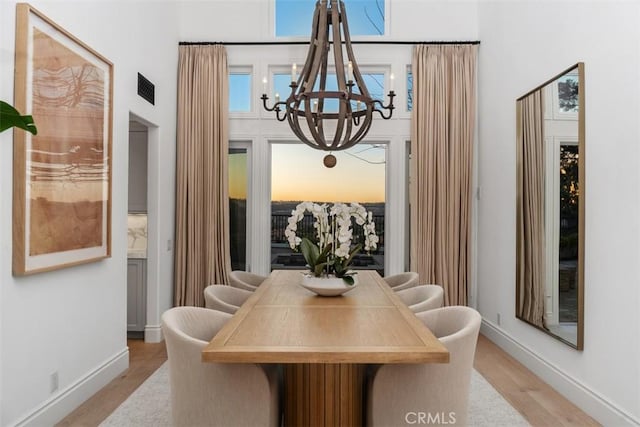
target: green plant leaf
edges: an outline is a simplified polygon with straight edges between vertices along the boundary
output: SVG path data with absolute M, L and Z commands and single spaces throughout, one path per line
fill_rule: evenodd
M 355 282 L 355 281 L 352 275 L 345 275 L 347 276 L 343 276 L 342 278 L 349 286 L 353 286 Z
M 339 260 L 335 260 L 334 265 L 334 272 L 336 276 L 337 277 L 342 278 L 347 272 L 348 271 L 345 264 Z
M 30 115 L 21 115 L 14 107 L 3 101 L 0 101 L 0 133 L 10 128 L 15 127 L 25 130 L 35 135 L 37 134 L 37 129 L 34 123 L 33 117 Z
M 313 272 L 318 261 L 319 256 L 320 256 L 318 247 L 314 244 L 307 238 L 303 238 L 300 245 L 301 251 L 305 260 Z
M 362 244 L 357 244 L 351 252 L 348 258 L 343 262 L 344 267 L 346 267 L 350 264 L 357 253 L 359 253 L 362 247 Z
M 324 247 L 322 251 L 319 255 L 319 259 L 326 260 L 327 260 L 331 251 L 332 247 L 332 243 L 329 243 Z
M 326 262 L 322 262 L 315 265 L 315 267 L 313 270 L 313 272 L 315 277 L 319 277 L 322 276 L 323 271 L 325 267 L 327 264 Z

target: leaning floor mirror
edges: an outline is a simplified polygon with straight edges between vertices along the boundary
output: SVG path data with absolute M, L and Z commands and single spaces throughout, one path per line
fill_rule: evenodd
M 579 350 L 583 350 L 584 286 L 584 206 L 585 172 L 584 64 L 578 63 L 525 94 L 517 100 L 517 247 L 516 270 L 516 317 Z

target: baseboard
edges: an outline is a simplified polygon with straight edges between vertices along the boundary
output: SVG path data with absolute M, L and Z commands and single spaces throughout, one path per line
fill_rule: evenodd
M 640 420 L 621 409 L 601 395 L 587 387 L 547 360 L 542 358 L 529 348 L 516 341 L 511 335 L 495 324 L 483 318 L 481 333 L 529 369 L 564 396 L 600 423 L 606 426 L 640 426 Z
M 158 343 L 163 341 L 163 337 L 161 327 L 160 325 L 146 325 L 144 332 L 144 341 L 147 343 Z
M 101 389 L 129 367 L 129 353 L 128 348 L 125 348 L 103 364 L 63 390 L 58 394 L 46 401 L 39 407 L 30 414 L 15 424 L 16 427 L 32 427 L 49 425 L 53 425 L 62 419 L 74 410 L 81 404 Z

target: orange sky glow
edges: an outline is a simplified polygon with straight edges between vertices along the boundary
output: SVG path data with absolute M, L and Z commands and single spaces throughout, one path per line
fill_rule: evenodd
M 326 168 L 323 164 L 323 159 L 328 153 L 314 149 L 302 144 L 272 144 L 272 201 L 303 200 L 322 202 L 385 202 L 385 164 L 371 164 L 342 152 L 334 152 L 338 162 L 334 168 Z M 364 152 L 365 146 L 361 144 L 348 150 L 368 159 L 376 158 L 380 161 L 384 159 L 384 149 L 375 149 Z
M 384 148 L 361 143 L 346 151 L 359 157 L 357 158 L 344 152 L 333 152 L 337 159 L 337 165 L 330 169 L 323 166 L 323 158 L 328 153 L 313 149 L 303 144 L 272 144 L 272 175 L 271 192 L 273 201 L 350 202 L 354 201 L 372 203 L 385 201 L 385 163 L 372 164 L 362 159 L 372 162 L 383 162 L 385 158 Z M 235 154 L 230 157 L 229 169 L 230 173 L 230 189 L 229 193 L 231 198 L 246 198 L 246 154 Z

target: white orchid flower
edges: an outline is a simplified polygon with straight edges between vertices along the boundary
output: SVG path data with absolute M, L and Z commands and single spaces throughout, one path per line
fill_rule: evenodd
M 347 258 L 349 255 L 350 245 L 346 244 L 341 244 L 335 252 L 335 255 L 340 258 Z
M 338 235 L 338 241 L 341 243 L 346 243 L 351 241 L 352 237 L 352 230 L 340 230 L 339 234 Z
M 304 218 L 306 212 L 310 212 L 313 217 L 313 226 L 316 231 L 315 236 L 318 242 L 317 247 L 321 250 L 330 244 L 334 245 L 333 253 L 329 253 L 329 257 L 344 259 L 349 258 L 354 232 L 352 220 L 362 228 L 365 251 L 375 250 L 379 241 L 375 231 L 375 225 L 372 212 L 367 211 L 361 204 L 354 202 L 350 204 L 336 203 L 332 205 L 307 202 L 302 202 L 297 205 L 295 210 L 291 211 L 291 215 L 288 219 L 288 224 L 285 230 L 285 236 L 291 248 L 296 249 L 303 240 L 297 236 L 298 225 Z

